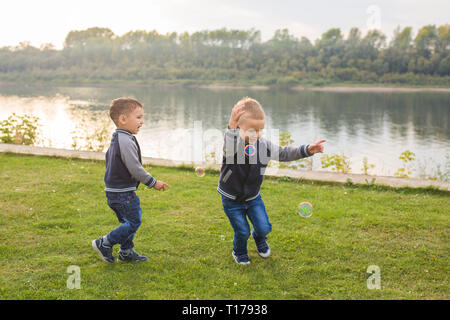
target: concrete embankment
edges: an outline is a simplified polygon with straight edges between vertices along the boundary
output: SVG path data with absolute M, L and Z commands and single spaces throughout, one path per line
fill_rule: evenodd
M 401 178 L 386 176 L 374 176 L 359 174 L 347 174 L 323 171 L 316 171 L 270 168 L 269 168 L 266 171 L 266 176 L 287 177 L 298 179 L 344 183 L 348 183 L 350 181 L 355 184 L 362 184 L 373 183 L 376 185 L 382 185 L 394 187 L 426 188 L 431 186 L 443 190 L 450 191 L 450 183 L 446 182 L 430 180 L 424 180 L 412 178 Z M 105 153 L 101 152 L 83 151 L 42 147 L 7 144 L 0 144 L 0 152 L 7 152 L 19 154 L 46 156 L 54 156 L 63 157 L 105 161 Z M 200 166 L 206 169 L 212 169 L 219 170 L 221 165 L 215 164 L 205 164 L 186 161 L 176 161 L 147 157 L 143 157 L 143 163 L 158 166 L 167 166 L 174 167 L 182 165 L 196 167 Z

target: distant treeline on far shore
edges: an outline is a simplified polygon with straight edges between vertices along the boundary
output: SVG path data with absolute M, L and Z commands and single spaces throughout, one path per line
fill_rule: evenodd
M 94 27 L 86 30 L 68 32 L 63 49 L 58 50 L 50 43 L 37 48 L 25 42 L 13 47 L 0 47 L 0 81 L 26 82 L 30 81 L 85 82 L 177 83 L 196 84 L 214 83 L 249 84 L 272 86 L 321 85 L 334 83 L 387 84 L 419 86 L 450 86 L 450 24 L 440 26 L 430 25 L 424 26 L 414 33 L 411 27 L 397 28 L 390 41 L 379 30 L 371 30 L 364 34 L 357 28 L 352 28 L 346 36 L 337 28 L 330 29 L 313 43 L 305 37 L 295 38 L 287 29 L 277 30 L 270 40 L 262 42 L 260 30 L 233 30 L 223 29 L 208 31 L 160 34 L 156 31 L 132 31 L 120 36 L 114 34 L 110 29 Z

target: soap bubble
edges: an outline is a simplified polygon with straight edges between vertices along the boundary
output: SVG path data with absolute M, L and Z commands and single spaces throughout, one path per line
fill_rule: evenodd
M 312 214 L 312 204 L 311 204 L 308 202 L 301 202 L 298 208 L 298 214 L 303 217 L 307 218 L 311 216 Z
M 245 147 L 244 151 L 247 156 L 254 156 L 252 155 L 256 154 L 256 147 L 253 145 L 249 144 Z
M 195 174 L 199 177 L 204 177 L 206 173 L 206 170 L 205 169 L 201 167 L 197 167 L 196 169 L 195 167 Z

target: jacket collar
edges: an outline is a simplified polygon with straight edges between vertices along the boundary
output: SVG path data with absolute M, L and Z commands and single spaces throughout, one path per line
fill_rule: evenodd
M 130 131 L 123 129 L 115 128 L 117 129 L 114 131 L 119 132 L 121 132 L 129 135 L 133 135 L 132 134 Z

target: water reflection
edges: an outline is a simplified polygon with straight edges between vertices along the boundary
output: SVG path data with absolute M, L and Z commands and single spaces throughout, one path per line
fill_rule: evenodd
M 423 163 L 421 171 L 447 165 L 450 143 L 450 94 L 430 92 L 396 93 L 371 93 L 363 92 L 351 93 L 300 91 L 249 91 L 243 90 L 215 91 L 206 89 L 186 88 L 106 87 L 4 86 L 0 86 L 0 120 L 5 119 L 13 112 L 40 116 L 42 125 L 43 145 L 61 148 L 72 148 L 74 132 L 84 127 L 89 136 L 94 136 L 104 128 L 110 101 L 114 98 L 122 96 L 134 97 L 143 103 L 145 110 L 145 123 L 138 136 L 144 155 L 177 160 L 195 160 L 196 155 L 193 137 L 195 122 L 200 122 L 203 132 L 213 129 L 224 130 L 227 125 L 231 108 L 241 98 L 248 95 L 260 101 L 267 113 L 266 128 L 274 128 L 291 133 L 296 145 L 311 142 L 323 138 L 327 139 L 326 153 L 342 153 L 350 157 L 352 172 L 360 172 L 364 156 L 377 166 L 370 172 L 392 176 L 402 163 L 397 159 L 401 152 L 408 149 L 415 153 L 417 161 Z M 202 150 L 207 153 L 219 151 L 220 139 L 215 139 L 213 145 L 205 143 Z M 314 170 L 320 169 L 320 159 L 316 158 L 313 165 Z M 107 127 L 110 132 L 114 127 Z

